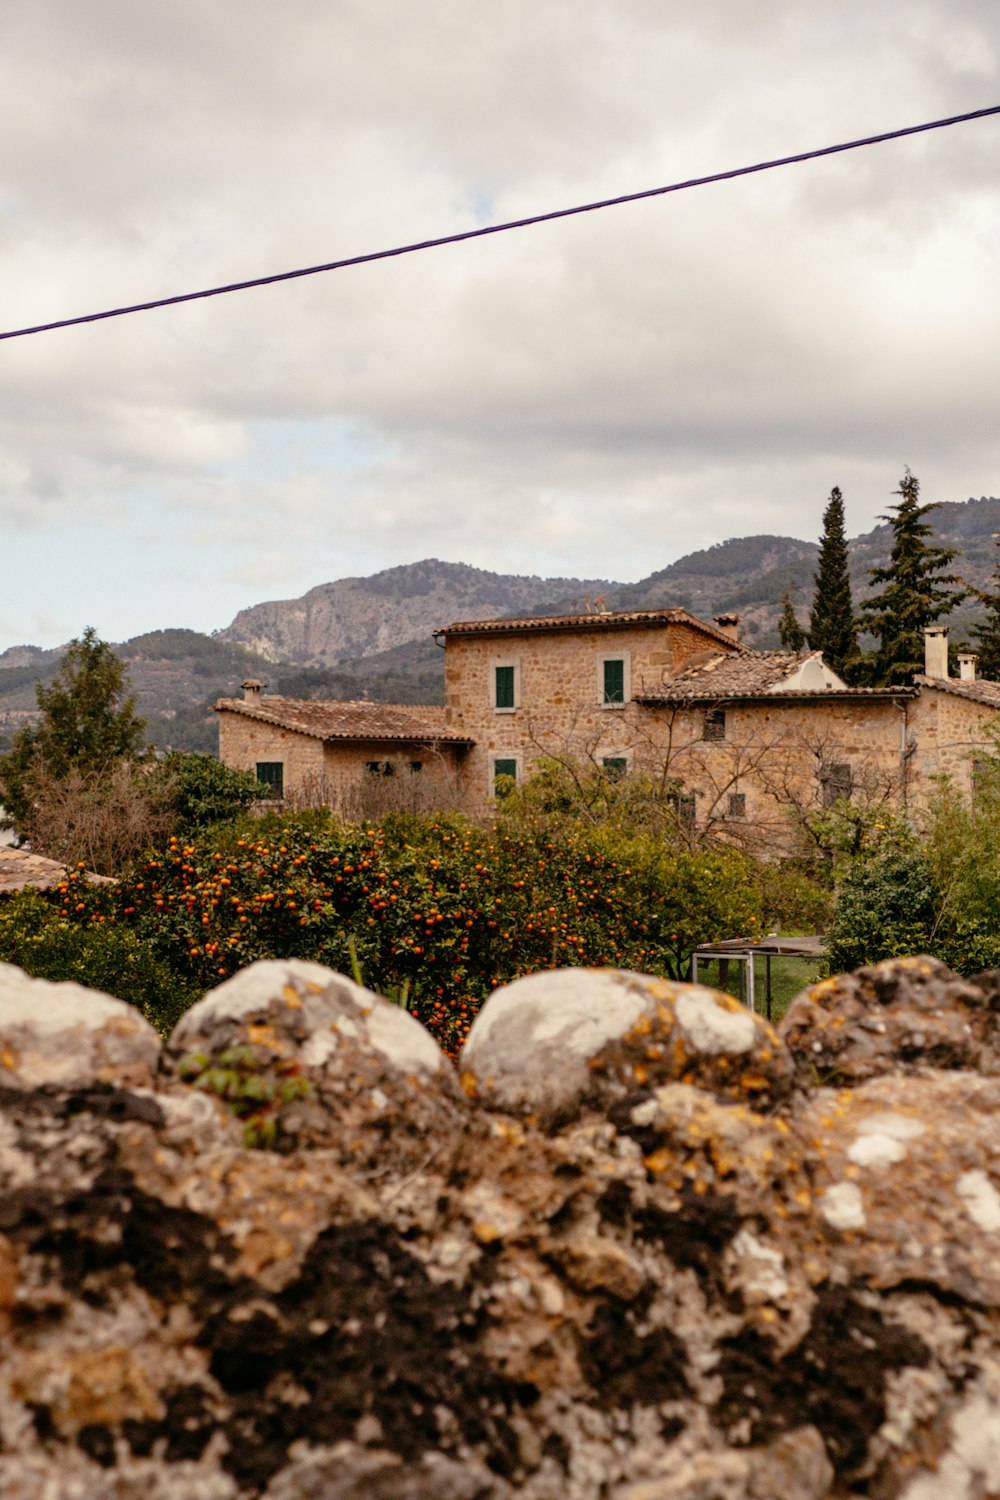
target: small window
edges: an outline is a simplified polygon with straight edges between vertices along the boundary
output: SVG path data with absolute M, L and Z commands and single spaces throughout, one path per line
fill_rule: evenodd
M 827 765 L 821 774 L 821 779 L 824 805 L 830 807 L 840 800 L 849 800 L 852 793 L 852 769 L 850 763 L 841 763 Z
M 389 777 L 395 774 L 395 767 L 393 762 L 384 760 L 367 761 L 365 767 L 367 775 L 374 777 Z
M 602 766 L 605 774 L 610 780 L 619 781 L 627 774 L 628 768 L 627 756 L 607 756 L 602 758 Z
M 711 708 L 706 711 L 704 720 L 703 737 L 705 741 L 720 741 L 726 738 L 726 714 L 724 709 L 718 708 Z
M 603 703 L 608 704 L 625 704 L 625 664 L 623 658 L 606 658 L 603 662 Z
M 409 767 L 411 774 L 416 774 L 422 772 L 423 768 L 423 762 L 418 760 L 410 760 Z
M 266 788 L 270 799 L 283 799 L 283 762 L 257 762 L 256 767 L 256 779 Z
M 517 760 L 513 758 L 495 758 L 493 762 L 493 780 L 495 796 L 503 798 L 510 794 L 517 779 L 517 773 L 518 769 Z
M 727 816 L 731 819 L 744 819 L 746 815 L 746 795 L 742 793 L 730 793 L 728 796 L 727 809 Z
M 694 792 L 673 791 L 668 794 L 668 800 L 675 812 L 678 823 L 681 827 L 690 828 L 695 825 L 696 817 L 696 798 Z
M 495 667 L 495 707 L 500 710 L 512 710 L 516 708 L 515 693 L 515 669 L 513 665 L 501 665 Z

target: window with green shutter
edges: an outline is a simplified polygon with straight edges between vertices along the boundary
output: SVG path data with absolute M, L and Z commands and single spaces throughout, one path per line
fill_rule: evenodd
M 256 778 L 267 790 L 268 797 L 272 799 L 283 799 L 283 762 L 256 762 Z
M 507 796 L 513 788 L 512 784 L 517 781 L 517 761 L 513 758 L 495 758 L 493 762 L 494 787 L 495 793 L 498 797 Z
M 603 661 L 603 702 L 607 704 L 623 704 L 625 700 L 625 664 L 623 658 L 610 658 Z
M 611 780 L 620 780 L 627 774 L 628 766 L 627 756 L 607 756 L 602 758 L 602 764 L 605 775 Z
M 495 708 L 500 709 L 515 709 L 515 669 L 513 665 L 495 666 Z

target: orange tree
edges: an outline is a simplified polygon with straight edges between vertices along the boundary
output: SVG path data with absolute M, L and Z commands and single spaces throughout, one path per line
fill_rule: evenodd
M 681 977 L 695 943 L 754 931 L 761 913 L 752 868 L 736 853 L 678 851 L 650 838 L 581 827 L 550 836 L 480 828 L 460 818 L 392 817 L 377 823 L 345 825 L 314 815 L 292 815 L 176 840 L 141 861 L 113 887 L 91 888 L 71 876 L 55 894 L 63 917 L 73 923 L 128 926 L 171 966 L 181 982 L 209 988 L 260 957 L 306 957 L 350 973 L 352 941 L 367 984 L 392 993 L 407 988 L 409 1007 L 454 1055 L 477 1009 L 493 988 L 524 973 L 559 965 L 612 966 Z

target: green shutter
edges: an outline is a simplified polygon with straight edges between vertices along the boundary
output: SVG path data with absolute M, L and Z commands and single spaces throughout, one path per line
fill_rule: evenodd
M 605 774 L 612 780 L 619 780 L 627 774 L 628 764 L 626 757 L 610 756 L 612 757 L 604 757 L 602 763 Z
M 495 706 L 499 709 L 513 709 L 515 705 L 515 670 L 513 665 L 495 667 Z
M 277 799 L 283 799 L 283 762 L 257 762 L 256 767 L 256 779 L 267 788 L 270 797 Z
M 625 699 L 624 682 L 624 659 L 610 659 L 603 662 L 603 670 L 604 694 L 603 699 L 604 703 L 624 703 Z
M 511 787 L 505 779 L 509 778 L 510 782 L 516 782 L 517 776 L 517 761 L 512 758 L 496 758 L 493 763 L 494 779 L 494 787 L 496 795 L 501 797 L 509 794 Z

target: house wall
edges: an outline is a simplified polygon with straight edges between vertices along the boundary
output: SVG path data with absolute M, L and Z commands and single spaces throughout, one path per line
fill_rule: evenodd
M 311 778 L 322 779 L 324 768 L 324 749 L 322 740 L 285 729 L 231 711 L 219 710 L 219 755 L 224 764 L 255 773 L 257 762 L 282 762 L 284 766 L 284 782 L 286 794 L 290 788 L 303 785 Z
M 558 631 L 514 631 L 488 636 L 451 636 L 445 649 L 447 724 L 476 740 L 462 769 L 462 804 L 469 813 L 481 812 L 493 804 L 494 764 L 497 759 L 515 759 L 520 780 L 529 775 L 533 761 L 552 755 L 572 755 L 582 759 L 624 756 L 631 763 L 634 757 L 636 705 L 604 705 L 601 664 L 605 658 L 624 658 L 626 700 L 639 692 L 655 690 L 682 668 L 726 650 L 725 644 L 683 623 L 673 623 L 655 627 Z M 498 709 L 493 704 L 494 668 L 510 664 L 516 669 L 517 697 L 514 710 Z
M 426 811 L 458 805 L 458 758 L 455 748 L 379 741 L 342 744 L 330 742 L 221 709 L 220 714 L 220 759 L 227 765 L 255 772 L 258 761 L 283 763 L 285 800 L 300 805 L 328 805 L 349 816 L 375 816 L 388 811 Z M 367 767 L 374 762 L 391 765 L 392 775 L 372 775 Z M 412 769 L 415 762 L 420 762 L 420 771 Z
M 874 803 L 898 804 L 901 792 L 902 712 L 891 702 L 837 701 L 836 697 L 788 703 L 775 694 L 772 701 L 725 705 L 725 738 L 716 741 L 704 739 L 705 709 L 713 705 L 641 710 L 635 769 L 669 779 L 695 794 L 697 828 L 710 827 L 760 851 L 792 847 L 796 823 L 802 814 L 823 808 L 830 767 L 850 765 L 853 796 Z M 732 814 L 730 797 L 743 797 L 740 817 Z
M 945 691 L 922 686 L 919 699 L 910 705 L 911 781 L 918 804 L 924 804 L 933 792 L 937 778 L 948 775 L 963 792 L 971 790 L 973 761 L 977 751 L 996 752 L 996 741 L 989 736 L 989 725 L 1000 724 L 997 711 L 987 706 Z

